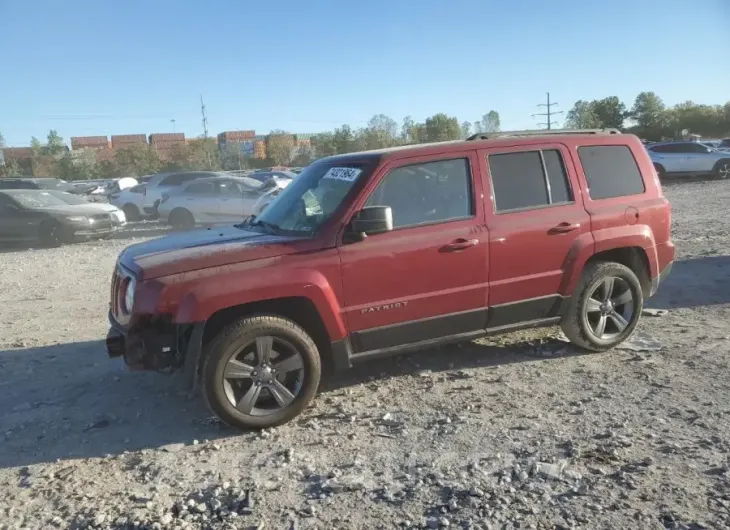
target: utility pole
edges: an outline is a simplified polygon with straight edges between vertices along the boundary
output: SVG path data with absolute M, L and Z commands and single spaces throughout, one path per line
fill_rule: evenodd
M 557 124 L 557 121 L 552 121 L 551 117 L 557 114 L 562 114 L 564 111 L 552 111 L 552 107 L 559 104 L 556 102 L 551 103 L 550 98 L 550 94 L 551 93 L 547 92 L 547 104 L 538 104 L 537 107 L 546 107 L 546 113 L 540 113 L 532 114 L 532 117 L 539 116 L 546 116 L 546 122 L 538 123 L 538 126 L 542 125 L 546 126 L 547 130 L 550 130 L 553 124 Z
M 203 126 L 204 138 L 208 139 L 208 124 L 206 114 L 205 107 L 202 96 L 202 93 L 200 97 L 201 105 L 202 124 Z

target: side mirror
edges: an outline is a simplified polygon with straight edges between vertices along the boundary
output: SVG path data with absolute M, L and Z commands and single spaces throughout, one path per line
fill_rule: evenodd
M 391 207 L 387 206 L 373 206 L 371 207 L 365 207 L 355 214 L 351 222 L 351 232 L 367 236 L 387 232 L 393 230 L 393 220 Z

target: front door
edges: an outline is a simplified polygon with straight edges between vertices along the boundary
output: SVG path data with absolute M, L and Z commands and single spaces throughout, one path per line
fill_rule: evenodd
M 394 231 L 369 236 L 362 241 L 340 245 L 345 312 L 355 353 L 370 352 L 452 336 L 466 337 L 484 330 L 486 323 L 486 311 L 488 264 L 488 236 L 484 222 L 481 186 L 475 152 L 469 151 L 400 160 L 382 168 L 357 205 L 355 211 L 364 206 L 391 206 L 393 214 Z
M 577 258 L 576 249 L 593 249 L 593 241 L 589 216 L 584 207 L 577 177 L 567 148 L 561 144 L 550 143 L 505 151 L 497 148 L 480 150 L 480 162 L 483 168 L 485 194 L 490 196 L 485 204 L 490 243 L 489 312 L 488 329 L 500 329 L 557 317 L 561 310 L 563 282 L 568 279 L 565 273 L 571 262 Z
M 21 240 L 32 240 L 39 236 L 39 214 L 21 208 L 5 196 L 0 195 L 0 240 L 12 241 Z

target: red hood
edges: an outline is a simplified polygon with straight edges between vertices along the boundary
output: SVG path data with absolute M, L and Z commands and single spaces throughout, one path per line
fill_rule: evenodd
M 230 226 L 224 226 L 198 230 L 165 236 L 145 242 L 129 246 L 120 255 L 121 264 L 134 272 L 139 280 L 146 280 L 206 268 L 290 254 L 298 250 L 289 244 L 301 238 L 263 234 Z

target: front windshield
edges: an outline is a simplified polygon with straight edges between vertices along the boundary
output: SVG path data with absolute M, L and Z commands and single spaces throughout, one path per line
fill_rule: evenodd
M 78 205 L 89 204 L 89 202 L 85 199 L 76 195 L 75 195 L 61 191 L 53 190 L 48 190 L 46 193 L 50 194 L 59 199 L 65 203 L 71 205 Z
M 65 191 L 71 189 L 73 185 L 71 185 L 65 181 L 58 179 L 44 179 L 36 181 L 40 189 L 49 190 L 54 190 Z
M 312 235 L 334 213 L 365 169 L 362 163 L 350 163 L 338 164 L 330 162 L 310 165 L 279 194 L 254 221 L 268 226 L 280 232 L 284 231 L 300 235 Z
M 12 198 L 25 208 L 40 208 L 58 206 L 65 206 L 68 204 L 61 199 L 50 192 L 42 191 L 32 191 L 30 190 L 26 192 L 18 192 L 13 194 Z

